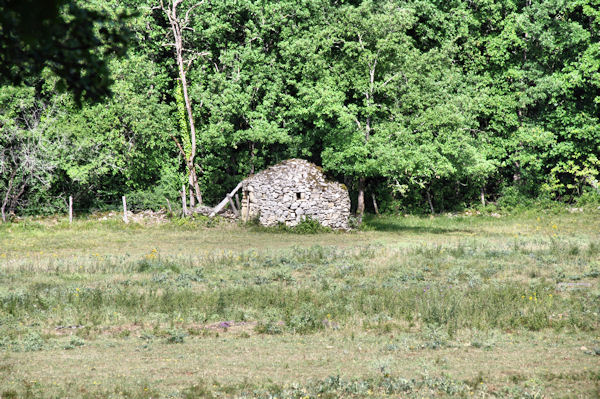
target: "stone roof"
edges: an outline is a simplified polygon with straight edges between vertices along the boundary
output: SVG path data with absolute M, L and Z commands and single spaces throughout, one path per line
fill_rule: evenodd
M 325 187 L 329 183 L 339 184 L 340 183 L 328 181 L 323 174 L 322 168 L 308 161 L 301 159 L 289 159 L 272 166 L 245 179 L 246 185 L 259 180 L 263 183 L 275 185 L 280 185 L 284 181 L 293 182 L 298 182 L 302 181 L 313 185 Z

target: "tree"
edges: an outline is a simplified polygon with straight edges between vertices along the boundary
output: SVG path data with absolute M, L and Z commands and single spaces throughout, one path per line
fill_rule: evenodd
M 187 79 L 187 72 L 196 57 L 203 54 L 187 47 L 184 36 L 184 32 L 190 29 L 190 18 L 194 9 L 202 5 L 204 1 L 197 2 L 190 6 L 185 13 L 184 17 L 178 16 L 178 8 L 183 2 L 183 0 L 171 0 L 166 7 L 163 0 L 161 0 L 161 9 L 167 17 L 170 25 L 172 34 L 174 51 L 178 70 L 179 82 L 177 88 L 181 90 L 187 119 L 187 125 L 182 126 L 184 145 L 180 144 L 178 140 L 173 136 L 178 148 L 183 156 L 188 170 L 190 197 L 190 205 L 194 206 L 196 201 L 202 205 L 202 194 L 198 182 L 197 167 L 195 161 L 197 150 L 197 138 L 191 99 L 190 98 Z M 188 139 L 186 126 L 189 128 L 189 146 L 185 145 Z
M 287 48 L 299 29 L 304 28 L 310 19 L 314 1 L 299 9 L 297 1 L 283 1 L 266 4 L 260 1 L 243 2 L 230 0 L 212 3 L 200 9 L 194 28 L 196 32 L 195 39 L 206 52 L 205 56 L 190 69 L 193 82 L 190 90 L 192 97 L 204 105 L 196 115 L 202 124 L 200 141 L 205 153 L 203 161 L 204 184 L 215 187 L 215 183 L 220 183 L 213 192 L 212 196 L 224 194 L 228 186 L 233 187 L 239 180 L 267 166 L 297 154 L 298 142 L 301 132 L 297 127 L 293 106 L 296 77 L 291 71 L 290 65 L 298 61 L 288 59 Z
M 422 190 L 425 194 L 430 211 L 434 212 L 434 191 L 441 189 L 451 181 L 455 186 L 471 184 L 464 182 L 470 179 L 481 185 L 495 169 L 483 151 L 486 142 L 485 133 L 478 130 L 477 106 L 481 84 L 473 74 L 467 75 L 454 64 L 455 43 L 441 40 L 441 44 L 430 48 L 423 46 L 413 36 L 412 30 L 419 28 L 416 24 L 417 8 L 409 3 L 401 6 L 393 2 L 363 2 L 358 6 L 342 6 L 335 17 L 325 21 L 305 49 L 308 76 L 316 76 L 316 84 L 306 86 L 300 91 L 311 116 L 324 135 L 323 164 L 327 170 L 353 179 L 357 189 L 357 213 L 360 217 L 364 209 L 364 193 L 367 180 L 387 178 L 393 188 L 410 188 Z
M 44 135 L 45 130 L 52 122 L 55 110 L 51 104 L 44 103 L 35 98 L 34 90 L 30 88 L 11 87 L 5 86 L 0 92 L 0 212 L 3 223 L 7 221 L 7 214 L 14 214 L 17 207 L 26 204 L 30 191 L 48 188 L 51 180 L 51 172 L 55 169 L 57 160 L 52 150 L 52 145 Z
M 320 119 L 317 125 L 326 126 L 322 156 L 325 169 L 349 177 L 357 183 L 358 198 L 357 203 L 357 214 L 360 219 L 365 209 L 364 194 L 367 178 L 380 176 L 381 163 L 377 150 L 386 136 L 386 125 L 390 118 L 389 106 L 394 100 L 391 95 L 405 72 L 405 60 L 411 57 L 415 52 L 406 33 L 415 21 L 410 10 L 392 2 L 366 1 L 357 6 L 351 5 L 340 7 L 334 16 L 316 31 L 313 43 L 306 43 L 310 48 L 307 62 L 310 74 L 317 75 L 316 84 L 303 88 L 301 92 L 314 118 Z
M 126 59 L 113 59 L 108 65 L 116 79 L 114 96 L 100 104 L 85 104 L 80 108 L 67 98 L 61 105 L 65 111 L 46 132 L 47 137 L 57 145 L 59 160 L 55 172 L 58 178 L 52 191 L 56 195 L 67 192 L 75 198 L 80 207 L 99 206 L 103 202 L 114 202 L 126 193 L 131 206 L 136 207 L 135 193 L 148 190 L 148 195 L 165 183 L 163 179 L 165 172 L 174 180 L 168 186 L 173 192 L 167 198 L 178 198 L 177 191 L 181 186 L 181 179 L 171 170 L 180 163 L 170 137 L 175 134 L 172 106 L 161 101 L 163 94 L 161 90 L 169 79 L 160 67 L 149 61 L 147 56 L 131 52 Z M 160 197 L 159 202 L 164 204 L 164 197 Z

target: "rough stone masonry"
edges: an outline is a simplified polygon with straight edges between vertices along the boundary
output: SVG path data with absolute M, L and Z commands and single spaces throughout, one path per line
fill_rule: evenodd
M 345 186 L 339 183 L 326 180 L 321 168 L 305 160 L 297 159 L 290 159 L 268 168 L 248 178 L 242 182 L 242 220 L 246 221 L 257 217 L 261 225 L 270 226 L 283 223 L 289 226 L 295 226 L 307 217 L 317 220 L 321 225 L 337 229 L 348 229 L 348 220 L 350 213 L 350 200 L 348 192 Z

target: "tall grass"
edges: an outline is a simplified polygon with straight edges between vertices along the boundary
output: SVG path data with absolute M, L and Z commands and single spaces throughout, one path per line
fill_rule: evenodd
M 6 320 L 34 320 L 40 325 L 71 323 L 90 325 L 114 324 L 123 318 L 145 322 L 176 319 L 203 323 L 221 320 L 248 320 L 281 322 L 289 332 L 306 333 L 326 327 L 330 318 L 338 325 L 361 323 L 369 329 L 374 315 L 384 315 L 393 328 L 409 328 L 427 325 L 443 326 L 450 334 L 461 328 L 541 330 L 545 328 L 591 330 L 598 328 L 600 301 L 596 290 L 573 290 L 557 293 L 557 283 L 598 275 L 595 260 L 596 253 L 593 245 L 575 251 L 570 247 L 539 247 L 535 249 L 510 246 L 492 249 L 481 245 L 459 243 L 453 246 L 418 246 L 410 250 L 390 251 L 378 246 L 368 246 L 352 249 L 318 246 L 275 252 L 256 251 L 207 253 L 192 257 L 162 257 L 154 250 L 139 259 L 91 256 L 87 259 L 49 261 L 45 265 L 27 262 L 12 266 L 0 276 L 3 282 L 11 282 L 0 291 L 0 312 Z M 537 264 L 551 260 L 558 266 L 548 278 L 531 278 Z M 515 263 L 528 266 L 526 270 L 514 266 Z

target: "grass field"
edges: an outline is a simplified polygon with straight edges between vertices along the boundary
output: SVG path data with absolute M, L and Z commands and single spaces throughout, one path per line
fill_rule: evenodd
M 300 234 L 223 223 L 207 228 L 205 222 L 174 221 L 155 226 L 123 225 L 119 220 L 77 220 L 72 226 L 60 220 L 33 220 L 0 226 L 0 398 L 24 397 L 155 398 L 231 397 L 292 398 L 380 397 L 507 397 L 511 398 L 600 397 L 600 212 L 596 210 L 576 214 L 539 211 L 511 216 L 382 217 L 367 219 L 363 230 L 349 233 Z

